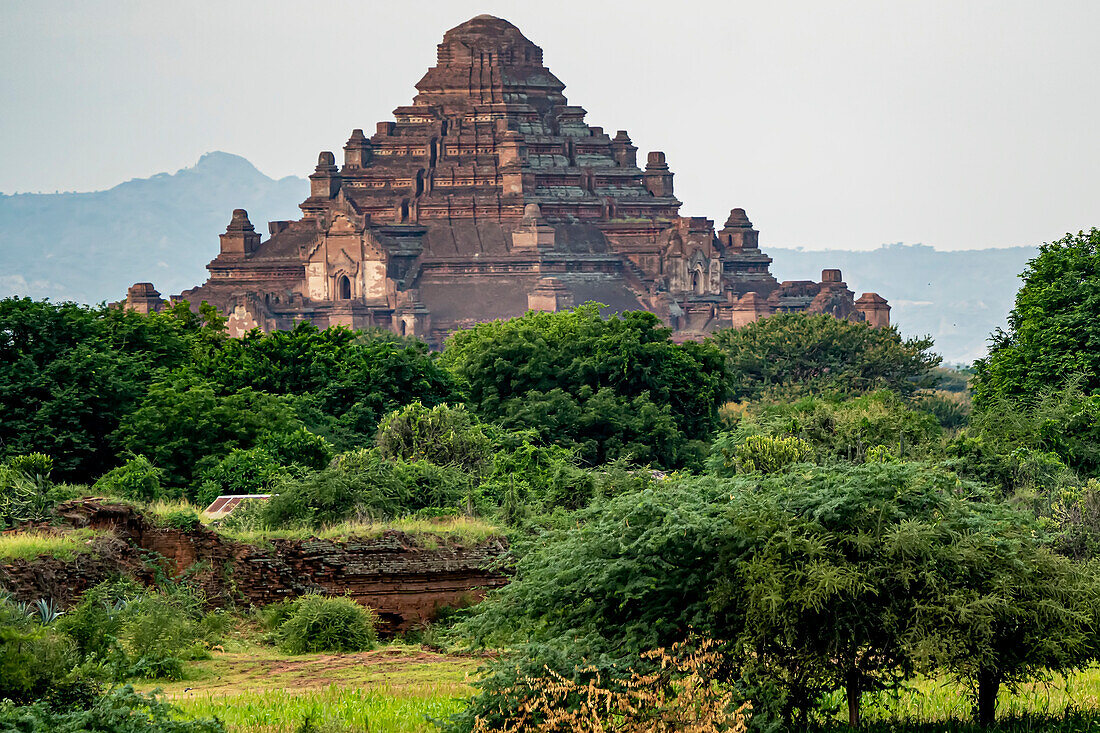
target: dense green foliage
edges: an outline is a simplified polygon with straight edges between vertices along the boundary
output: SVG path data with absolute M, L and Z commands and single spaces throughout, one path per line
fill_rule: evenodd
M 39 451 L 54 457 L 56 474 L 67 479 L 97 476 L 113 466 L 117 447 L 103 438 L 113 433 L 124 416 L 131 412 L 152 381 L 163 371 L 187 363 L 191 342 L 199 336 L 198 320 L 177 310 L 153 317 L 111 308 L 88 308 L 69 303 L 58 305 L 26 299 L 0 299 L 0 458 Z
M 376 443 L 380 452 L 385 458 L 412 461 L 423 460 L 442 466 L 451 466 L 474 472 L 479 471 L 490 455 L 490 440 L 473 418 L 462 406 L 453 407 L 444 404 L 429 408 L 417 402 L 387 416 L 380 422 Z
M 0 701 L 0 730 L 22 733 L 225 733 L 225 728 L 218 720 L 208 719 L 182 721 L 175 719 L 173 707 L 159 700 L 152 694 L 144 695 L 136 692 L 128 685 L 94 699 L 86 706 L 60 706 L 47 701 L 21 707 L 9 701 Z
M 726 375 L 721 355 L 711 345 L 689 342 L 678 346 L 669 339 L 670 332 L 651 313 L 631 312 L 604 320 L 596 305 L 590 304 L 562 313 L 532 312 L 514 320 L 480 324 L 452 335 L 441 359 L 464 387 L 480 417 L 512 429 L 535 429 L 543 439 L 576 449 L 583 460 L 595 464 L 622 457 L 641 464 L 652 463 L 670 468 L 694 462 L 700 455 L 694 441 L 708 440 L 717 425 L 717 410 L 726 393 Z
M 921 387 L 931 386 L 934 378 L 932 372 L 942 359 L 931 352 L 931 339 L 903 339 L 896 327 L 878 328 L 835 318 L 830 315 L 811 315 L 780 313 L 739 328 L 719 331 L 712 339 L 728 360 L 732 399 L 747 400 L 834 393 L 854 395 L 888 388 L 904 396 Z
M 253 332 L 240 339 L 231 339 L 196 363 L 194 369 L 226 393 L 237 393 L 247 389 L 300 398 L 300 410 L 312 429 L 329 438 L 341 451 L 371 443 L 380 419 L 389 412 L 417 399 L 428 407 L 457 398 L 450 375 L 439 367 L 423 343 L 399 340 L 391 334 L 356 332 L 339 326 L 322 330 L 304 321 L 291 330 L 265 334 Z
M 289 601 L 280 614 L 268 614 L 273 621 L 271 630 L 280 647 L 291 655 L 315 652 L 355 652 L 370 649 L 376 641 L 376 618 L 373 612 L 347 597 L 331 597 L 315 594 L 308 594 Z
M 0 433 L 0 522 L 49 521 L 54 504 L 75 491 L 52 476 L 98 478 L 93 490 L 139 503 L 183 496 L 204 503 L 221 493 L 274 493 L 212 526 L 219 531 L 343 532 L 357 523 L 461 516 L 506 526 L 514 581 L 458 615 L 456 627 L 418 630 L 430 639 L 497 647 L 476 699 L 448 728 L 469 731 L 475 716 L 499 729 L 523 703 L 524 679 L 559 674 L 577 689 L 656 671 L 652 650 L 699 638 L 717 641 L 716 689 L 754 703 L 754 728 L 829 724 L 846 698 L 850 722 L 859 723 L 865 693 L 894 690 L 917 675 L 952 676 L 972 690 L 976 718 L 991 722 L 999 690 L 1096 660 L 1100 582 L 1093 562 L 1100 550 L 1100 401 L 1083 356 L 1073 373 L 1039 378 L 1024 391 L 1000 388 L 1012 368 L 1007 335 L 979 371 L 987 391 L 971 412 L 966 374 L 938 369 L 928 341 L 821 316 L 781 314 L 699 343 L 674 344 L 654 315 L 634 312 L 604 320 L 592 303 L 563 313 L 536 313 L 455 333 L 438 359 L 417 341 L 302 324 L 290 332 L 227 339 L 212 308 L 150 316 L 4 300 L 0 322 L 0 410 L 19 398 L 35 404 L 15 414 L 30 437 L 14 446 Z M 0 612 L 0 687 L 23 701 L 82 679 L 178 678 L 183 664 L 217 639 L 222 616 L 205 612 L 200 595 L 170 583 L 156 592 L 118 582 L 93 588 L 62 618 L 44 622 Z M 375 642 L 374 616 L 349 599 L 308 596 L 263 610 L 269 640 L 291 652 L 363 650 Z M 58 438 L 35 439 L 37 409 L 74 410 L 92 382 L 76 380 L 64 403 L 14 382 L 35 358 L 48 371 L 76 359 L 86 337 L 88 353 L 120 386 L 110 416 L 61 424 Z M 1077 253 L 1042 254 L 1032 274 L 1037 283 L 1088 270 Z M 34 309 L 44 310 L 73 344 L 22 335 Z M 159 505 L 157 525 L 192 528 L 198 520 L 195 508 Z M 56 661 L 19 675 L 27 649 Z M 1051 303 L 1039 284 L 1018 303 Z M 1064 355 L 1049 362 L 1063 370 L 1073 359 Z
M 711 470 L 721 473 L 736 465 L 747 441 L 755 436 L 794 437 L 811 447 L 812 454 L 799 453 L 801 459 L 828 463 L 840 461 L 864 462 L 872 450 L 882 447 L 893 457 L 910 459 L 932 457 L 939 448 L 942 430 L 934 416 L 912 406 L 892 392 L 882 390 L 847 400 L 806 397 L 792 403 L 765 403 L 754 406 L 743 414 L 734 430 L 721 434 L 714 443 L 710 464 Z
M 1100 393 L 1100 285 L 1100 229 L 1095 228 L 1040 246 L 1039 255 L 1030 261 L 1022 276 L 1023 283 L 1008 319 L 1008 331 L 999 330 L 993 335 L 989 356 L 976 362 L 975 399 L 979 405 L 989 405 L 998 397 L 1014 400 L 1031 398 L 1047 390 L 1059 388 L 1078 375 L 1084 378 L 1078 385 L 1087 396 Z
M 685 479 L 599 503 L 582 512 L 575 527 L 545 532 L 519 559 L 514 582 L 492 595 L 461 628 L 474 640 L 517 649 L 486 676 L 471 715 L 514 705 L 506 692 L 519 676 L 545 665 L 566 675 L 583 660 L 595 665 L 636 664 L 638 654 L 697 632 L 728 641 L 726 673 L 754 696 L 759 719 L 813 717 L 835 689 L 847 689 L 854 721 L 858 719 L 861 692 L 895 685 L 921 671 L 945 670 L 975 685 L 977 708 L 985 717 L 999 686 L 1084 663 L 1098 653 L 1091 635 L 1098 587 L 1092 574 L 1046 548 L 1033 518 L 992 501 L 977 485 L 961 483 L 952 473 L 909 461 L 816 467 L 799 464 L 770 474 L 748 473 L 729 480 Z

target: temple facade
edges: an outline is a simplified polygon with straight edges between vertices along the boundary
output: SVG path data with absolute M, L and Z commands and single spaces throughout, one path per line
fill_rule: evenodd
M 234 211 L 205 284 L 178 295 L 194 306 L 206 300 L 226 314 L 231 334 L 289 328 L 304 319 L 320 326 L 383 327 L 439 345 L 450 332 L 484 321 L 518 316 L 529 310 L 557 311 L 592 300 L 606 305 L 608 312 L 643 309 L 656 313 L 683 340 L 783 311 L 821 312 L 878 326 L 889 323 L 889 304 L 873 292 L 856 299 L 837 270 L 824 270 L 821 281 L 777 282 L 768 269 L 772 260 L 759 249 L 758 233 L 743 209 L 734 208 L 720 230 L 709 218 L 680 216 L 671 171 L 663 152 L 649 152 L 642 164 L 626 130 L 610 134 L 585 122 L 585 109 L 568 103 L 563 84 L 544 66 L 542 50 L 507 21 L 483 14 L 447 32 L 438 47 L 438 61 L 420 80 L 413 103 L 394 110 L 394 120 L 378 123 L 372 136 L 355 128 L 343 149 L 342 161 L 332 152 L 321 152 L 299 220 L 270 222 L 265 240 L 242 209 Z M 148 283 L 131 287 L 132 307 L 155 310 L 158 293 Z

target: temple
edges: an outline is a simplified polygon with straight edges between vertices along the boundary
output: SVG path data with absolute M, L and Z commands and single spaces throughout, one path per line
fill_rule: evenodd
M 518 316 L 529 310 L 556 311 L 594 300 L 610 312 L 644 309 L 655 313 L 682 339 L 698 337 L 723 327 L 738 326 L 782 310 L 825 313 L 878 326 L 889 324 L 889 304 L 874 292 L 856 299 L 837 270 L 824 270 L 821 281 L 778 282 L 769 272 L 770 258 L 759 249 L 757 231 L 743 209 L 734 208 L 720 230 L 708 218 L 680 216 L 672 174 L 663 152 L 649 152 L 642 167 L 627 131 L 610 134 L 585 122 L 585 110 L 566 101 L 563 84 L 543 65 L 543 51 L 507 21 L 483 14 L 448 31 L 438 46 L 438 61 L 419 81 L 413 104 L 396 108 L 393 121 L 379 122 L 372 136 L 353 129 L 340 163 L 332 152 L 320 152 L 300 220 L 271 222 L 264 240 L 241 208 L 234 211 L 205 284 L 178 295 L 195 306 L 206 300 L 226 314 L 231 334 L 289 328 L 303 319 L 320 326 L 383 327 L 439 345 L 450 332 L 484 321 Z M 148 283 L 132 287 L 126 304 L 139 309 L 156 309 L 159 295 Z

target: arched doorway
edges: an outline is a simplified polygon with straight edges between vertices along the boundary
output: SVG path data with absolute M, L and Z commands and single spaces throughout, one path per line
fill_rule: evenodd
M 691 289 L 695 294 L 700 295 L 704 294 L 704 279 L 702 269 L 695 269 L 692 271 L 691 282 Z
M 339 299 L 344 300 L 350 300 L 352 296 L 350 277 L 343 275 L 338 280 L 338 285 L 337 290 Z

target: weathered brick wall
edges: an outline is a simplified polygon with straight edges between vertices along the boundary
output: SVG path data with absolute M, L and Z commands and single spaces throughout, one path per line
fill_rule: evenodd
M 314 539 L 302 541 L 276 540 L 267 549 L 228 540 L 203 527 L 186 530 L 155 527 L 126 505 L 108 505 L 96 500 L 79 500 L 63 504 L 57 512 L 72 526 L 114 530 L 116 537 L 97 544 L 94 552 L 67 563 L 51 558 L 0 566 L 0 585 L 27 600 L 49 595 L 68 605 L 88 587 L 119 572 L 149 581 L 155 572 L 142 561 L 160 561 L 165 572 L 174 577 L 186 574 L 202 585 L 214 604 L 232 600 L 262 605 L 311 591 L 348 595 L 379 613 L 383 632 L 402 631 L 432 619 L 440 607 L 462 605 L 481 599 L 486 589 L 506 584 L 507 576 L 490 567 L 507 552 L 507 544 L 499 538 L 471 547 L 445 546 L 433 549 L 421 548 L 412 537 L 394 530 L 372 539 L 352 539 L 345 542 Z

